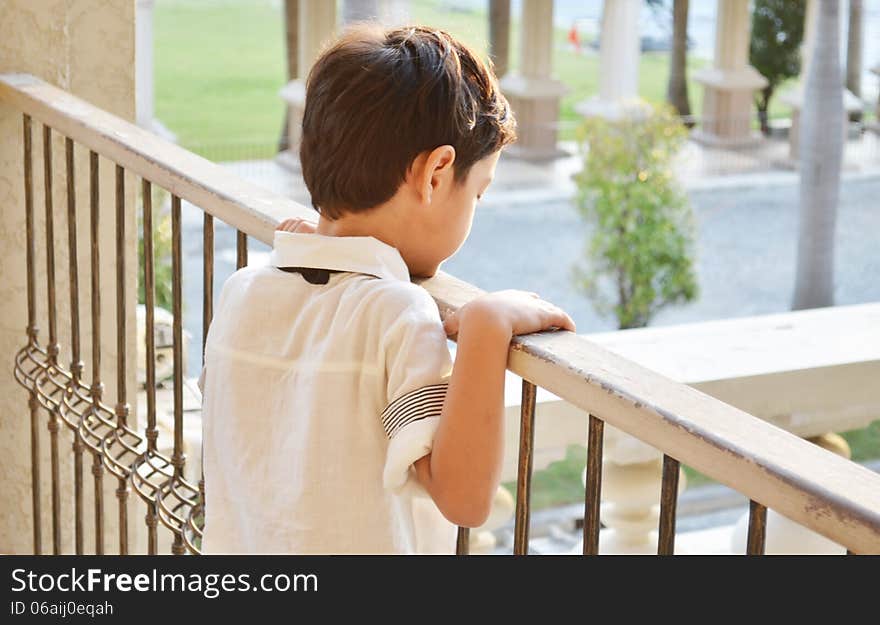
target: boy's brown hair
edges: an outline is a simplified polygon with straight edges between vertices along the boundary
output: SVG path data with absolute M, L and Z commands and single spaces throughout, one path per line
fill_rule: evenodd
M 388 201 L 397 191 L 414 159 L 421 153 L 448 143 L 457 151 L 453 166 L 455 183 L 463 182 L 474 163 L 515 141 L 515 120 L 506 100 L 501 93 L 490 61 L 486 64 L 472 50 L 442 30 L 421 26 L 412 26 L 386 30 L 377 25 L 359 24 L 343 33 L 318 59 L 308 75 L 300 148 L 302 171 L 314 208 L 331 220 L 346 212 L 364 211 Z

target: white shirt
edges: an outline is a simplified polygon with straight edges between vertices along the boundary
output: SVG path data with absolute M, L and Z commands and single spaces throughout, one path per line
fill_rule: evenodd
M 276 231 L 270 266 L 245 266 L 225 281 L 207 338 L 203 384 L 203 432 L 206 511 L 203 553 L 378 554 L 455 553 L 455 526 L 445 519 L 417 480 L 412 463 L 430 452 L 453 364 L 436 304 L 425 290 L 410 281 L 407 267 L 397 249 L 371 236 L 340 237 Z M 305 273 L 287 273 L 278 267 L 318 268 L 342 271 L 330 274 L 326 284 L 310 284 Z

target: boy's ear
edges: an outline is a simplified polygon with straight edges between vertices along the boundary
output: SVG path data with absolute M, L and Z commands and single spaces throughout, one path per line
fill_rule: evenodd
M 434 193 L 444 180 L 452 181 L 453 165 L 456 156 L 454 147 L 450 145 L 442 145 L 429 152 L 425 158 L 421 167 L 416 167 L 414 172 L 416 176 L 416 188 L 423 203 L 430 203 Z

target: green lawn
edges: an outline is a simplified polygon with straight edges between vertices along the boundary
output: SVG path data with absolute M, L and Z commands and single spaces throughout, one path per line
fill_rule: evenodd
M 278 94 L 285 81 L 281 3 L 268 0 L 219 0 L 209 3 L 198 0 L 157 0 L 154 12 L 156 97 L 157 117 L 174 132 L 183 146 L 215 159 L 253 158 L 271 156 L 283 121 L 283 104 Z M 598 57 L 593 51 L 577 56 L 566 44 L 566 30 L 557 29 L 554 74 L 572 90 L 562 101 L 560 118 L 564 122 L 561 139 L 573 138 L 572 124 L 580 119 L 573 109 L 576 103 L 596 94 L 598 87 Z M 414 0 L 411 6 L 412 20 L 448 30 L 484 54 L 487 47 L 487 17 L 485 11 L 470 12 L 439 10 L 436 1 Z M 645 53 L 640 61 L 640 95 L 651 101 L 664 101 L 668 74 L 668 55 L 664 53 Z M 700 114 L 702 102 L 702 88 L 692 82 L 690 92 L 693 113 Z M 518 66 L 518 23 L 511 27 L 511 65 Z M 785 108 L 777 101 L 770 112 L 774 116 L 786 115 Z M 693 70 L 709 63 L 701 59 L 690 59 L 688 69 Z

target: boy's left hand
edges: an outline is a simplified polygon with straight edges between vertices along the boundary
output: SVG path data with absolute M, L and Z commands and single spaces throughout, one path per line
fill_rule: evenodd
M 276 228 L 277 231 L 285 231 L 295 233 L 315 233 L 317 228 L 317 223 L 297 218 L 289 218 L 281 222 Z

